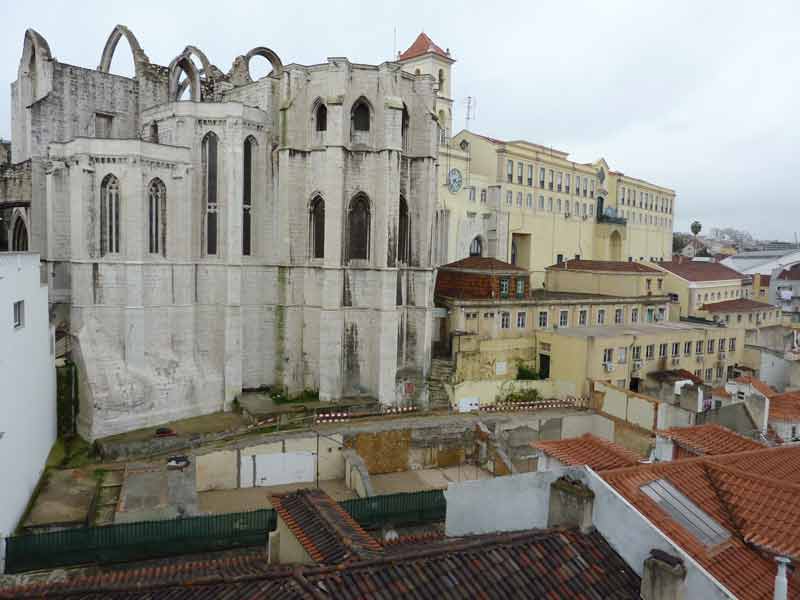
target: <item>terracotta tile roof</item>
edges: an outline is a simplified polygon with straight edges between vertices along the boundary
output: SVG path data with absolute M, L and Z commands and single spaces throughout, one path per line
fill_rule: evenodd
M 656 432 L 661 436 L 665 437 L 682 447 L 697 455 L 711 455 L 726 454 L 749 450 L 764 449 L 763 445 L 752 439 L 735 432 L 721 425 L 712 423 L 687 427 L 676 427 Z
M 795 265 L 788 269 L 784 270 L 779 274 L 778 279 L 782 280 L 786 280 L 793 281 L 800 280 L 800 265 Z M 762 281 L 764 276 L 762 274 Z
M 699 261 L 673 261 L 671 262 L 659 262 L 658 266 L 680 277 L 689 281 L 716 281 L 737 279 L 739 280 L 743 279 L 743 275 L 736 271 L 719 263 Z
M 633 452 L 617 444 L 587 433 L 580 437 L 551 441 L 541 441 L 530 444 L 535 448 L 557 459 L 568 466 L 581 465 L 587 465 L 595 471 L 618 468 L 638 464 L 641 458 Z
M 773 479 L 782 482 L 800 485 L 800 445 L 785 445 L 775 447 L 708 457 L 713 462 L 726 465 L 748 473 Z
M 505 272 L 514 273 L 527 272 L 525 269 L 503 261 L 490 257 L 471 256 L 466 258 L 443 265 L 438 268 L 441 270 L 458 270 L 465 269 L 490 272 L 494 274 Z
M 724 301 L 704 304 L 701 308 L 706 311 L 713 312 L 758 312 L 762 311 L 773 310 L 778 308 L 770 304 L 742 298 Z
M 605 272 L 616 272 L 650 274 L 658 274 L 661 272 L 656 269 L 643 264 L 630 261 L 607 261 L 597 260 L 569 259 L 565 261 L 550 266 L 546 269 L 563 270 L 583 270 Z
M 800 422 L 800 392 L 786 392 L 786 393 L 771 395 L 769 403 L 769 421 L 796 422 Z
M 770 553 L 788 556 L 795 560 L 800 559 L 800 486 L 750 474 L 717 462 L 713 458 L 704 457 L 628 468 L 602 472 L 601 476 L 653 524 L 704 567 L 740 600 L 764 600 L 772 598 L 776 565 Z M 676 488 L 699 508 L 731 534 L 728 539 L 710 548 L 642 491 L 642 486 L 663 479 Z M 795 570 L 790 576 L 789 598 L 800 597 L 800 571 Z
M 0 590 L 0 598 L 66 598 L 72 600 L 118 599 L 163 600 L 214 599 L 283 600 L 332 598 L 405 600 L 409 598 L 440 598 L 444 599 L 501 598 L 509 600 L 535 598 L 592 598 L 639 599 L 641 580 L 597 531 L 587 534 L 572 530 L 557 529 L 452 539 L 446 543 L 409 547 L 406 553 L 394 553 L 378 559 L 330 567 L 294 566 L 290 569 L 269 567 L 265 563 L 229 564 L 199 563 L 191 570 L 180 570 L 167 566 L 155 573 L 153 569 L 134 572 L 121 580 L 113 575 Z
M 710 389 L 713 396 L 716 396 L 724 398 L 731 398 L 731 394 L 723 387 L 718 387 Z
M 322 490 L 316 489 L 307 489 L 285 494 L 279 494 L 271 496 L 273 506 L 277 514 L 285 523 L 314 561 L 321 564 L 336 564 L 357 558 L 373 558 L 381 554 L 382 546 L 362 528 L 341 506 Z
M 429 53 L 433 53 L 448 59 L 448 60 L 452 60 L 448 53 L 433 42 L 430 37 L 423 32 L 421 32 L 411 46 L 399 56 L 399 60 L 405 60 L 417 57 Z
M 757 378 L 749 376 L 741 376 L 734 379 L 735 384 L 750 385 L 765 397 L 770 398 L 778 393 L 767 384 Z
M 762 287 L 767 286 L 769 286 L 771 279 L 771 275 L 760 274 L 760 284 Z

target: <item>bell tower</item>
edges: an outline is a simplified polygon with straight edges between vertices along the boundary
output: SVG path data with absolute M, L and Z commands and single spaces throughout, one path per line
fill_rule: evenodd
M 432 41 L 427 34 L 421 32 L 413 43 L 406 51 L 399 53 L 397 60 L 403 67 L 405 71 L 419 75 L 432 75 L 438 83 L 435 110 L 443 130 L 443 139 L 439 142 L 445 142 L 448 137 L 452 136 L 452 105 L 453 107 L 451 69 L 455 61 L 451 56 L 449 49 L 444 50 Z

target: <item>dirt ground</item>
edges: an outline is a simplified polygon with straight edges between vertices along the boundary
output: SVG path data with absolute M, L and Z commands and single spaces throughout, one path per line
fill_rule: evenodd
M 248 421 L 241 415 L 234 412 L 220 412 L 172 422 L 158 426 L 171 428 L 179 435 L 201 434 L 231 431 L 247 427 Z M 154 437 L 156 427 L 137 430 L 104 438 L 103 441 L 116 443 L 148 440 Z
M 449 483 L 468 480 L 485 479 L 493 477 L 490 472 L 472 465 L 461 465 L 452 467 L 417 470 L 369 476 L 375 495 L 383 495 L 397 493 L 405 493 L 437 489 L 446 489 Z
M 313 482 L 266 487 L 243 488 L 230 490 L 213 490 L 198 493 L 200 513 L 217 514 L 248 511 L 265 508 L 272 508 L 269 495 L 277 493 L 285 493 L 316 486 Z M 320 488 L 330 495 L 334 500 L 339 501 L 355 498 L 356 494 L 345 486 L 344 480 L 320 481 Z
M 85 523 L 88 517 L 92 502 L 98 487 L 98 481 L 92 474 L 80 469 L 70 469 L 66 470 L 52 470 L 48 472 L 46 480 L 39 493 L 23 525 L 26 529 L 51 525 Z

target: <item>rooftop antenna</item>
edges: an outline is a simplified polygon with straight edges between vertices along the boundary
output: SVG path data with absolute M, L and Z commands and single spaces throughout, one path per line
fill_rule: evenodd
M 396 43 L 397 45 L 397 29 L 395 25 L 393 32 L 393 47 L 392 60 L 397 60 L 398 56 L 396 48 L 397 48 Z
M 476 118 L 477 99 L 471 96 L 467 96 L 465 101 L 466 109 L 466 114 L 465 119 L 466 123 L 465 127 L 469 132 L 470 121 Z

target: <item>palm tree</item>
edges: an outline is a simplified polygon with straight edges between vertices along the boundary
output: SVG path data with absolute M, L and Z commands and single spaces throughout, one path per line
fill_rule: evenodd
M 698 221 L 694 221 L 691 225 L 690 227 L 691 231 L 695 237 L 699 234 L 702 228 L 702 224 Z

